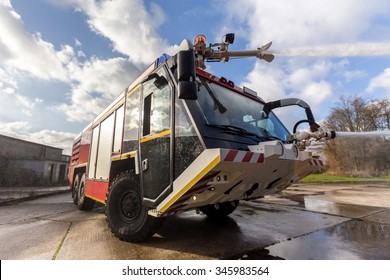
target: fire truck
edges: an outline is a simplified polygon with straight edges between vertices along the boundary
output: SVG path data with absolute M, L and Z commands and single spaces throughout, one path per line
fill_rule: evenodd
M 221 219 L 233 212 L 241 200 L 252 200 L 280 192 L 303 177 L 322 167 L 324 163 L 307 151 L 305 141 L 310 138 L 333 137 L 319 128 L 307 103 L 299 99 L 291 98 L 266 102 L 254 91 L 246 87 L 240 88 L 227 78 L 219 77 L 205 71 L 205 62 L 226 62 L 231 58 L 253 56 L 271 63 L 275 55 L 269 51 L 271 42 L 255 50 L 230 51 L 228 46 L 234 42 L 234 34 L 230 33 L 225 36 L 221 43 L 207 45 L 204 35 L 196 36 L 194 42 L 184 39 L 176 55 L 170 56 L 164 54 L 155 61 L 76 137 L 73 145 L 69 173 L 69 179 L 73 200 L 80 210 L 90 210 L 96 201 L 104 204 L 108 225 L 115 236 L 122 240 L 130 242 L 140 242 L 148 239 L 157 231 L 166 217 L 183 211 L 198 210 L 212 219 Z M 312 131 L 291 134 L 272 110 L 293 105 L 301 107 L 305 110 L 307 118 L 296 123 L 308 122 Z

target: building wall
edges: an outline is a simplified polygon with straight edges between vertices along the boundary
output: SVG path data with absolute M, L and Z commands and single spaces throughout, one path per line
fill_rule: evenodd
M 25 159 L 34 159 L 61 160 L 62 153 L 62 149 L 57 148 L 43 145 L 18 139 L 0 135 L 0 156 L 4 156 L 8 158 Z
M 64 155 L 62 153 L 62 149 L 26 141 L 2 135 L 0 135 L 0 157 L 6 160 L 8 169 L 12 169 L 13 173 L 8 171 L 9 174 L 18 174 L 17 170 L 29 170 L 34 172 L 36 176 L 46 182 L 55 182 L 67 180 L 67 174 L 69 166 L 70 156 Z

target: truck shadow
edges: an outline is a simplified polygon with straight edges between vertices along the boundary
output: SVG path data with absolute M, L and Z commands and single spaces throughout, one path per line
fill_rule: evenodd
M 247 259 L 248 257 L 245 253 L 266 244 L 255 244 L 258 239 L 245 233 L 245 225 L 237 222 L 233 217 L 229 217 L 219 220 L 213 220 L 202 214 L 197 214 L 194 210 L 167 218 L 163 227 L 147 242 L 142 243 L 142 246 L 151 247 L 166 250 L 171 250 L 177 253 L 166 257 L 170 259 Z M 265 259 L 273 259 L 266 252 L 262 255 L 258 253 L 256 258 Z

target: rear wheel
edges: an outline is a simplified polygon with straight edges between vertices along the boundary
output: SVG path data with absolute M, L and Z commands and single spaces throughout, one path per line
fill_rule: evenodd
M 163 222 L 162 218 L 156 218 L 148 215 L 148 207 L 143 204 L 138 182 L 126 172 L 117 176 L 111 185 L 107 195 L 106 204 L 106 215 L 108 224 L 115 236 L 116 236 L 121 240 L 131 242 L 140 242 L 148 239 L 161 227 Z
M 73 182 L 72 189 L 72 196 L 74 204 L 77 205 L 78 203 L 78 193 L 80 177 L 79 175 L 76 175 Z
M 203 206 L 199 208 L 201 212 L 202 212 L 212 219 L 220 219 L 224 218 L 233 212 L 237 207 L 239 203 L 238 199 L 235 201 L 223 202 L 221 203 L 210 205 Z
M 83 174 L 80 181 L 77 193 L 77 205 L 79 210 L 90 210 L 93 208 L 94 204 L 94 200 L 91 199 L 85 196 L 86 179 L 86 175 L 84 174 Z

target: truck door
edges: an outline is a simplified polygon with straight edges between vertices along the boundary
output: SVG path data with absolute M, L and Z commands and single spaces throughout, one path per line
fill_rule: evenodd
M 143 84 L 142 96 L 143 100 L 142 111 L 141 115 L 142 121 L 142 128 L 140 132 L 140 150 L 142 182 L 144 202 L 150 206 L 154 206 L 165 197 L 165 194 L 170 191 L 171 177 L 171 151 L 172 131 L 171 126 L 172 88 L 167 82 L 165 70 L 161 67 L 157 72 L 156 78 L 150 79 Z

